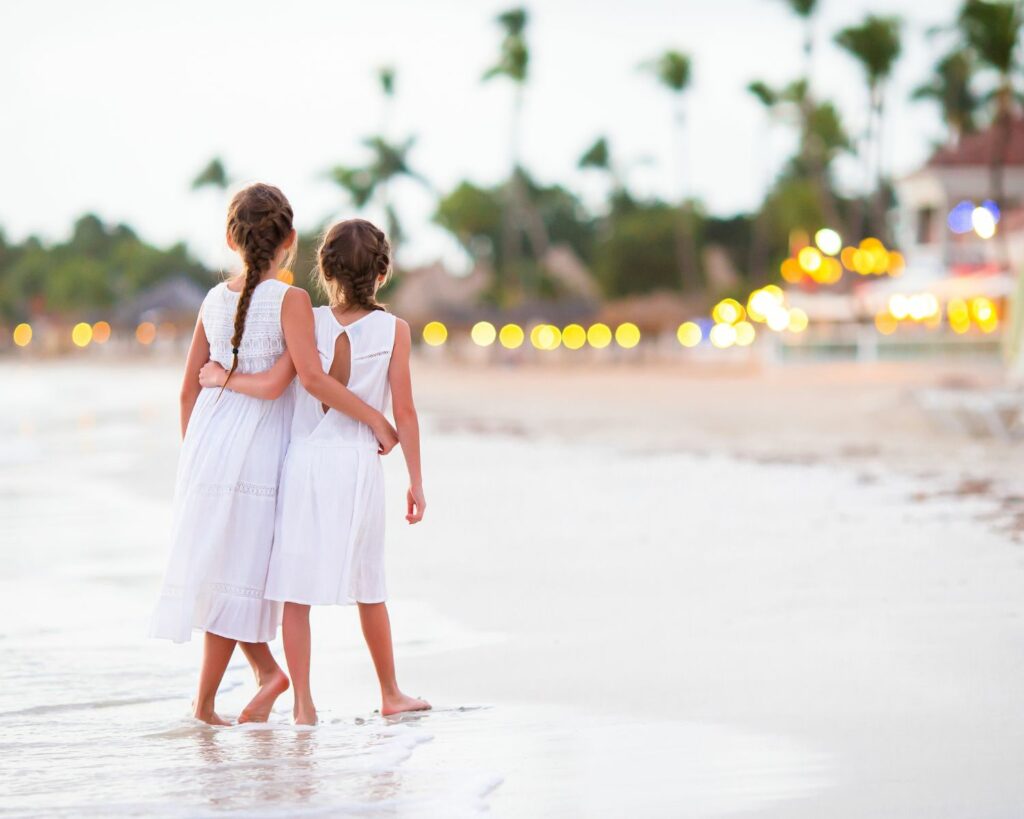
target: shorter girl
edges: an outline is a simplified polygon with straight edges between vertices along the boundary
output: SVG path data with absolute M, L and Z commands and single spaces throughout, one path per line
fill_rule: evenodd
M 384 484 L 376 437 L 368 426 L 329 408 L 296 384 L 296 400 L 290 443 L 281 478 L 274 543 L 265 592 L 265 599 L 284 602 L 282 634 L 294 692 L 294 716 L 296 724 L 316 724 L 316 712 L 309 686 L 310 647 L 309 606 L 358 603 L 363 631 L 380 681 L 383 715 L 430 708 L 428 702 L 402 694 L 396 682 L 384 576 Z M 411 334 L 407 323 L 386 312 L 375 295 L 390 273 L 390 247 L 382 231 L 363 219 L 340 221 L 328 231 L 319 250 L 319 281 L 331 305 L 314 309 L 317 345 L 325 371 L 371 406 L 383 411 L 389 397 L 409 475 L 406 520 L 411 524 L 421 521 L 425 508 L 420 465 L 419 428 L 412 395 L 410 369 Z M 279 396 L 294 377 L 286 355 L 275 367 L 263 373 L 232 376 L 227 389 L 262 398 Z M 203 386 L 221 386 L 227 377 L 222 367 L 211 361 L 200 374 Z

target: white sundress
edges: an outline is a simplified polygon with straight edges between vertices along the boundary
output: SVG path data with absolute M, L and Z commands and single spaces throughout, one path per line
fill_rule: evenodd
M 190 418 L 178 465 L 171 538 L 171 553 L 161 593 L 151 624 L 151 636 L 182 642 L 188 641 L 194 628 L 246 642 L 267 642 L 275 637 L 282 606 L 264 598 L 264 587 L 273 539 L 278 483 L 290 432 L 295 393 L 289 388 L 278 400 L 257 399 L 228 389 L 203 388 Z M 286 350 L 279 315 L 288 285 L 271 278 L 256 286 L 247 313 L 237 373 L 261 372 L 270 368 Z M 202 304 L 201 318 L 210 346 L 210 358 L 228 369 L 232 359 L 230 340 L 239 296 L 223 283 L 211 289 Z
M 282 474 L 275 537 L 265 592 L 267 599 L 315 605 L 374 603 L 386 600 L 384 565 L 384 482 L 377 441 L 370 427 L 330 408 L 325 413 L 320 402 L 296 383 L 292 387 L 296 394 L 291 440 Z M 385 311 L 375 311 L 343 327 L 327 306 L 314 309 L 317 345 L 325 371 L 331 369 L 337 337 L 346 332 L 350 343 L 351 365 L 347 388 L 366 403 L 383 412 L 390 399 L 388 372 L 394 343 L 396 318 Z

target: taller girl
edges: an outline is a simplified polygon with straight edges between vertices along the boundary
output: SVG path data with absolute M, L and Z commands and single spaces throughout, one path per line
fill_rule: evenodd
M 271 185 L 255 184 L 240 191 L 229 204 L 226 242 L 241 256 L 245 273 L 213 287 L 204 300 L 187 358 L 181 396 L 181 426 L 184 439 L 176 483 L 170 560 L 152 623 L 152 635 L 184 643 L 194 628 L 205 632 L 203 664 L 193 709 L 195 717 L 212 724 L 227 724 L 214 711 L 215 695 L 237 642 L 254 670 L 259 690 L 240 715 L 239 721 L 266 721 L 274 701 L 289 685 L 267 646 L 281 620 L 280 604 L 262 599 L 273 539 L 278 481 L 288 441 L 293 406 L 290 392 L 274 401 L 199 386 L 199 371 L 208 359 L 219 362 L 233 374 L 268 370 L 287 351 L 305 389 L 329 406 L 369 425 L 385 453 L 397 443 L 397 435 L 382 413 L 361 401 L 322 369 L 316 347 L 310 298 L 302 289 L 288 287 L 276 277 L 296 250 L 292 208 L 281 191 Z

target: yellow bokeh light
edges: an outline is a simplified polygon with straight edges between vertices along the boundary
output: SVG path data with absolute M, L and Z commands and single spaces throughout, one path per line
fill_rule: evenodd
M 896 331 L 898 327 L 898 321 L 890 314 L 886 312 L 879 312 L 875 318 L 875 325 L 878 331 L 885 335 L 890 335 Z
M 294 273 L 290 270 L 286 268 L 282 268 L 277 274 L 276 278 L 280 281 L 288 285 L 293 285 L 295 280 Z
M 107 342 L 111 335 L 111 327 L 109 323 L 105 321 L 98 321 L 92 325 L 92 340 L 97 343 L 102 344 Z
M 991 300 L 985 297 L 974 297 L 970 303 L 970 312 L 975 321 L 981 324 L 989 321 L 995 314 L 994 304 Z
M 822 263 L 822 258 L 821 254 L 816 248 L 810 247 L 803 247 L 797 256 L 797 260 L 801 268 L 808 273 L 812 273 L 818 270 Z
M 952 298 L 947 305 L 947 314 L 951 321 L 964 322 L 969 322 L 970 316 L 968 305 L 962 298 Z
M 590 345 L 595 348 L 600 349 L 607 347 L 611 342 L 612 338 L 612 333 L 608 325 L 601 323 L 595 323 L 587 330 L 587 340 Z
M 511 349 L 516 349 L 522 345 L 525 337 L 524 332 L 520 326 L 511 323 L 503 326 L 499 332 L 499 341 L 504 348 Z
M 497 331 L 494 325 L 487 321 L 478 321 L 471 329 L 471 339 L 477 345 L 482 347 L 491 346 L 497 337 Z
M 532 345 L 539 350 L 554 350 L 561 344 L 561 334 L 559 328 L 548 324 L 540 324 L 532 328 L 530 335 L 530 340 Z
M 677 332 L 677 339 L 681 345 L 688 348 L 692 348 L 699 344 L 702 339 L 703 334 L 699 325 L 692 321 L 688 321 L 679 325 Z
M 899 251 L 892 251 L 888 253 L 888 271 L 891 276 L 897 276 L 901 275 L 906 265 L 905 257 Z
M 907 313 L 912 320 L 917 321 L 921 321 L 939 314 L 939 306 L 937 298 L 932 293 L 923 293 L 912 295 L 907 302 Z
M 869 252 L 862 249 L 856 249 L 852 256 L 852 262 L 854 271 L 860 275 L 868 275 L 873 272 L 874 256 Z
M 782 289 L 778 285 L 770 284 L 761 288 L 761 292 L 767 293 L 776 304 L 781 305 L 784 301 L 785 295 Z
M 855 271 L 854 260 L 854 256 L 857 250 L 856 248 L 848 246 L 842 249 L 840 256 L 841 261 L 845 268 L 852 271 Z
M 749 346 L 754 340 L 756 336 L 756 331 L 753 325 L 747 321 L 741 321 L 734 325 L 736 334 L 735 343 L 737 346 L 744 347 Z
M 156 326 L 151 322 L 141 322 L 136 329 L 136 337 L 139 342 L 144 345 L 149 345 L 156 339 Z
M 815 243 L 821 252 L 829 256 L 834 256 L 839 253 L 842 247 L 842 239 L 838 232 L 829 228 L 822 228 L 815 233 Z
M 787 327 L 790 332 L 799 333 L 807 329 L 809 322 L 808 314 L 802 309 L 794 307 L 790 309 L 789 314 Z
M 816 275 L 816 279 L 819 283 L 826 284 L 833 284 L 837 282 L 841 279 L 843 271 L 843 267 L 837 259 L 827 257 L 822 259 L 822 263 Z
M 615 340 L 618 345 L 623 348 L 628 349 L 635 347 L 639 342 L 641 336 L 639 328 L 634 324 L 630 322 L 625 322 L 617 326 L 615 333 Z
M 19 323 L 14 329 L 12 334 L 13 342 L 17 347 L 26 347 L 31 342 L 33 335 L 32 326 L 27 323 Z
M 766 316 L 766 322 L 769 328 L 776 332 L 780 332 L 787 329 L 789 325 L 789 311 L 785 308 L 779 305 L 775 305 L 771 311 Z
M 721 323 L 733 324 L 745 318 L 745 311 L 741 304 L 733 298 L 727 298 L 715 305 L 712 312 L 712 316 L 716 322 Z
M 993 237 L 996 231 L 996 222 L 992 212 L 987 208 L 979 206 L 974 209 L 971 216 L 971 220 L 974 231 L 981 239 L 989 239 Z
M 736 327 L 730 324 L 722 323 L 717 323 L 711 329 L 709 335 L 709 339 L 713 346 L 720 349 L 726 349 L 736 343 L 737 337 L 737 331 Z
M 793 258 L 788 258 L 782 262 L 780 269 L 781 276 L 787 283 L 798 283 L 803 279 L 804 273 L 800 266 L 799 262 Z
M 888 310 L 892 317 L 898 320 L 902 320 L 908 317 L 910 312 L 910 300 L 906 295 L 897 293 L 889 297 L 888 304 Z
M 81 322 L 73 326 L 71 337 L 74 344 L 79 347 L 84 347 L 88 346 L 92 339 L 93 332 L 91 324 Z
M 446 327 L 442 322 L 436 321 L 430 321 L 423 329 L 422 335 L 424 342 L 431 346 L 441 346 L 447 339 L 448 335 L 448 331 Z
M 571 350 L 577 350 L 581 348 L 586 344 L 587 336 L 586 330 L 580 324 L 569 324 L 562 331 L 561 337 L 562 343 L 565 347 Z

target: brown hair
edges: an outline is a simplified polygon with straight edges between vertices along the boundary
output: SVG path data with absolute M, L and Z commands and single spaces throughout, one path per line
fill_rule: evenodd
M 383 231 L 368 221 L 361 219 L 350 219 L 335 224 L 324 235 L 318 253 L 319 286 L 332 305 L 358 306 L 368 310 L 385 310 L 384 306 L 377 301 L 375 295 L 381 276 L 385 282 L 391 271 L 391 247 Z
M 233 360 L 224 385 L 237 368 L 239 350 L 245 327 L 246 316 L 253 292 L 272 263 L 276 255 L 293 230 L 293 211 L 286 197 L 277 187 L 261 183 L 255 183 L 238 192 L 229 205 L 227 221 L 227 234 L 242 258 L 245 268 L 243 287 L 239 296 L 231 342 Z

